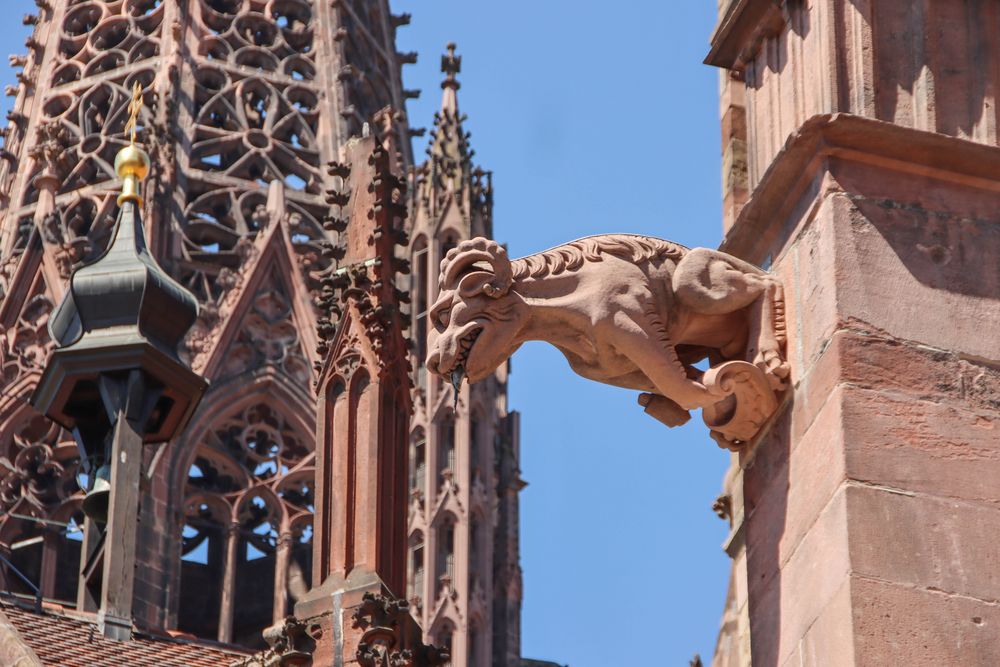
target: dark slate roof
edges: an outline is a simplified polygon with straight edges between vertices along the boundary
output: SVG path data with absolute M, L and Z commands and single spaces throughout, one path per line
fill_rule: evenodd
M 202 641 L 136 633 L 132 641 L 118 642 L 108 639 L 98 632 L 94 615 L 47 607 L 41 613 L 13 601 L 0 601 L 0 610 L 15 628 L 19 636 L 36 653 L 45 667 L 119 667 L 125 665 L 132 667 L 226 667 L 250 654 L 237 648 Z

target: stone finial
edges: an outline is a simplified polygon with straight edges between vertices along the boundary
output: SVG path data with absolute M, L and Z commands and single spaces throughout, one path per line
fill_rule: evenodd
M 365 593 L 362 604 L 352 614 L 352 626 L 363 633 L 357 648 L 356 661 L 363 667 L 381 667 L 385 665 L 398 665 L 408 667 L 438 667 L 448 663 L 450 656 L 447 649 L 423 644 L 418 637 L 407 631 L 410 626 L 409 605 L 408 601 L 384 595 Z
M 442 56 L 441 61 L 441 71 L 447 75 L 442 83 L 442 88 L 451 88 L 455 90 L 460 89 L 460 84 L 455 76 L 461 72 L 461 65 L 462 57 L 456 54 L 457 45 L 453 42 L 449 42 L 446 47 L 448 53 Z
M 318 626 L 311 626 L 290 616 L 263 630 L 262 634 L 268 646 L 264 651 L 249 657 L 230 663 L 230 667 L 307 667 L 313 663 L 312 655 L 316 645 L 316 638 L 320 633 Z

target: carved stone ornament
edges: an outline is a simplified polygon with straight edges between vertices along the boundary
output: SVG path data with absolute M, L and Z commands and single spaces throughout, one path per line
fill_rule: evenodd
M 270 647 L 262 652 L 231 664 L 230 667 L 307 667 L 312 664 L 312 656 L 319 631 L 318 626 L 311 627 L 295 618 L 290 616 L 263 630 L 263 637 Z
M 356 659 L 361 667 L 434 667 L 446 664 L 450 657 L 447 649 L 426 645 L 421 642 L 418 633 L 407 632 L 411 621 L 408 601 L 385 596 L 366 593 L 361 604 L 353 614 L 353 626 L 362 630 L 363 634 L 357 649 Z
M 713 438 L 724 448 L 737 449 L 753 438 L 778 406 L 778 394 L 785 389 L 790 368 L 784 357 L 785 329 L 782 287 L 777 278 L 738 258 L 707 248 L 690 249 L 664 240 L 637 235 L 615 234 L 584 238 L 512 262 L 498 243 L 481 237 L 463 242 L 448 252 L 441 265 L 439 297 L 429 312 L 434 328 L 427 365 L 431 371 L 451 379 L 456 389 L 464 376 L 473 382 L 486 378 L 527 340 L 544 340 L 558 347 L 578 374 L 595 381 L 645 392 L 638 398 L 647 413 L 671 427 L 686 423 L 691 409 L 700 408 Z M 704 372 L 694 365 L 706 359 L 710 368 Z

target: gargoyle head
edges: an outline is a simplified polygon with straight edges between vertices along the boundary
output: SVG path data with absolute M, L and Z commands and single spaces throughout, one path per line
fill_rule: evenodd
M 430 371 L 449 378 L 456 386 L 465 375 L 472 383 L 484 379 L 520 347 L 518 317 L 526 307 L 523 302 L 511 289 L 514 281 L 512 267 L 504 248 L 492 240 L 480 237 L 462 242 L 448 252 L 442 262 L 439 280 L 439 295 L 429 313 L 434 329 L 431 335 L 427 366 Z

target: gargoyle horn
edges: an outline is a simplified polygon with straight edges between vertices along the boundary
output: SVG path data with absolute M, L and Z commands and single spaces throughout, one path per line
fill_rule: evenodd
M 479 289 L 491 298 L 499 298 L 507 294 L 513 282 L 512 268 L 505 249 L 494 241 L 480 238 L 463 241 L 448 252 L 442 264 L 439 285 L 451 287 L 456 286 L 464 274 L 480 273 L 493 275 Z M 481 263 L 487 263 L 492 271 L 488 271 L 483 267 L 476 267 Z M 472 273 L 468 270 L 475 266 L 478 270 Z

